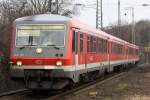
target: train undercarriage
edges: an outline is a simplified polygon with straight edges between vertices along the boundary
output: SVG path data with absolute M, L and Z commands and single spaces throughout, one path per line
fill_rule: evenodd
M 57 71 L 60 72 L 57 74 L 59 75 L 55 74 L 56 70 L 55 71 L 53 70 L 24 70 L 24 79 L 26 87 L 30 89 L 61 89 L 69 84 L 69 79 L 65 78 L 64 77 L 65 74 L 61 71 Z
M 88 82 L 96 80 L 98 78 L 102 77 L 107 74 L 110 73 L 108 69 L 107 68 L 102 71 L 98 70 L 90 72 L 79 74 L 79 80 L 78 82 L 74 82 L 71 76 L 72 76 L 72 73 L 68 73 L 70 74 L 63 72 L 65 71 L 59 70 L 30 70 L 32 69 L 28 70 L 24 70 L 24 79 L 26 87 L 30 89 L 44 90 L 49 89 L 54 89 L 58 90 L 68 87 L 72 86 L 71 87 Z M 127 64 L 129 65 L 124 65 L 114 66 L 113 68 L 113 72 L 116 72 L 124 70 L 128 68 L 128 66 L 134 65 L 132 64 Z M 58 73 L 55 73 L 56 72 Z

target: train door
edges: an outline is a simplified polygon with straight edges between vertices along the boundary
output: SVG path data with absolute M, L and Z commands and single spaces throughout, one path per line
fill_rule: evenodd
M 72 32 L 72 50 L 74 54 L 74 62 L 75 64 L 74 65 L 75 69 L 74 67 L 75 71 L 76 72 L 78 68 L 77 69 L 78 65 L 78 47 L 79 49 L 78 42 L 79 42 L 78 35 L 79 32 L 78 29 L 73 29 Z M 75 74 L 76 74 L 76 73 L 75 72 Z
M 83 33 L 78 30 L 80 29 L 74 29 L 73 32 L 73 42 L 74 40 L 73 44 L 74 52 L 75 57 L 74 55 L 75 67 L 75 74 L 76 78 L 78 78 L 80 73 L 79 74 L 80 71 L 78 70 L 81 70 L 85 68 L 86 64 L 84 63 L 86 63 L 85 58 L 86 60 L 86 55 L 84 51 L 85 51 L 85 47 L 84 46 L 85 42 L 84 39 L 85 37 Z
M 74 57 L 76 57 L 74 59 L 75 60 L 75 67 L 77 67 L 78 64 L 78 30 L 75 29 L 73 30 L 73 34 L 72 34 L 72 50 L 74 53 L 75 56 Z M 75 69 L 77 69 L 75 68 Z
M 126 60 L 128 63 L 128 46 L 126 44 Z
M 74 59 L 73 57 L 74 61 L 74 79 L 77 83 L 79 80 L 78 81 L 79 77 L 79 74 L 77 73 L 79 65 L 78 67 L 78 47 L 79 49 L 78 42 L 79 42 L 78 35 L 79 32 L 78 29 L 74 29 L 73 27 L 72 32 L 72 50 L 74 57 L 73 55 Z
M 125 43 L 124 48 L 124 59 L 126 62 L 127 58 L 127 48 Z
M 79 37 L 78 41 L 79 39 L 78 44 L 79 44 L 78 47 L 79 48 L 78 51 L 78 59 L 79 57 L 78 61 L 79 66 L 80 64 L 80 69 L 86 69 L 86 55 L 85 50 L 86 52 L 85 48 L 86 50 L 85 41 L 85 34 L 82 32 L 77 32 L 79 33 Z
M 76 29 L 75 34 L 75 67 L 77 68 L 75 68 L 77 71 L 78 61 L 78 31 Z
M 127 61 L 129 62 L 130 57 L 129 50 L 130 50 L 128 46 L 127 47 Z
M 110 55 L 111 51 L 109 50 L 111 50 L 110 45 L 111 47 L 111 43 L 108 38 L 107 43 L 107 55 L 108 61 L 109 71 L 111 71 L 110 68 L 111 70 L 110 61 Z

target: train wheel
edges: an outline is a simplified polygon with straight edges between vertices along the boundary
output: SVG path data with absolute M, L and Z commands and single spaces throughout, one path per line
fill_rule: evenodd
M 113 69 L 113 72 L 117 72 L 117 70 L 115 66 Z
M 107 75 L 109 73 L 107 68 L 105 68 L 104 73 L 104 75 Z
M 63 88 L 63 92 L 65 92 L 74 88 L 76 85 L 72 80 L 70 80 L 68 85 Z

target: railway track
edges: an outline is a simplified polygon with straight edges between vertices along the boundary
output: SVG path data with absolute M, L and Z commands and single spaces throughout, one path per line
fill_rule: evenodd
M 12 95 L 16 95 L 15 94 L 24 92 L 31 91 L 27 89 L 20 89 L 18 90 L 17 90 L 6 92 L 0 94 L 0 97 Z
M 85 84 L 82 85 L 77 87 L 70 90 L 68 90 L 64 92 L 60 92 L 56 94 L 54 93 L 49 93 L 46 95 L 41 92 L 40 96 L 41 94 L 41 98 L 43 97 L 44 99 L 45 100 L 45 99 L 48 100 L 58 100 L 63 97 L 74 94 L 75 95 L 81 93 L 85 91 L 93 88 L 99 85 L 101 85 L 108 81 L 112 80 L 118 77 L 125 77 L 126 73 L 130 70 L 127 70 L 122 72 L 116 73 L 112 73 L 108 75 L 107 75 L 103 78 L 98 79 L 92 82 Z M 31 97 L 31 98 L 26 96 L 28 96 L 28 94 L 31 94 L 31 96 L 33 95 L 32 94 L 37 98 L 36 95 L 36 93 L 32 93 L 33 92 L 33 91 L 26 89 L 21 89 L 19 90 L 9 92 L 3 93 L 0 94 L 0 100 L 1 98 L 1 97 L 8 96 L 12 96 L 13 98 L 14 94 L 16 96 L 23 96 L 23 100 L 27 97 L 28 98 L 32 99 L 30 100 L 35 99 L 33 98 L 35 97 Z M 39 97 L 39 92 L 38 95 Z M 42 96 L 43 94 L 44 96 Z

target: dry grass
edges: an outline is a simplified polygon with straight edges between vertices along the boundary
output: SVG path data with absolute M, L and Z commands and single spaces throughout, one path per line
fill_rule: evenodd
M 150 96 L 144 95 L 130 95 L 126 97 L 125 96 L 125 100 L 150 100 Z

